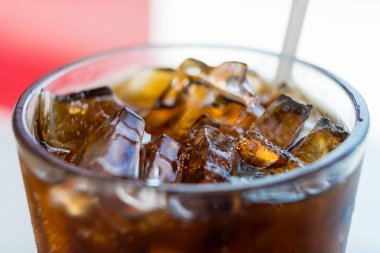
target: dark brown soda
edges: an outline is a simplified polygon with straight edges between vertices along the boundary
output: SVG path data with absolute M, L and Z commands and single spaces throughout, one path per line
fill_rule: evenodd
M 193 59 L 187 59 L 176 70 L 166 69 L 144 70 L 114 88 L 101 88 L 64 95 L 56 95 L 42 90 L 35 126 L 36 139 L 50 154 L 108 179 L 101 180 L 79 174 L 62 173 L 57 177 L 49 178 L 49 171 L 42 173 L 21 159 L 21 165 L 38 249 L 38 253 L 176 253 L 200 252 L 243 253 L 247 252 L 284 253 L 344 253 L 360 169 L 360 167 L 338 179 L 316 178 L 316 185 L 322 182 L 327 185 L 316 193 L 304 192 L 300 197 L 296 188 L 268 200 L 259 191 L 273 191 L 269 185 L 257 190 L 197 193 L 197 183 L 204 184 L 217 183 L 238 184 L 302 168 L 326 155 L 344 141 L 349 134 L 299 97 L 292 97 L 292 91 L 285 88 L 270 88 L 255 74 L 247 69 L 247 65 L 239 62 L 227 62 L 213 68 Z M 194 193 L 165 193 L 159 186 L 163 184 L 186 184 L 193 183 Z M 131 190 L 124 196 L 120 194 L 124 186 Z M 303 124 L 313 122 L 314 128 L 306 129 Z M 141 79 L 140 89 L 132 88 Z M 141 186 L 133 185 L 133 181 L 139 181 Z M 143 198 L 140 203 L 136 196 Z
M 193 205 L 195 217 L 187 219 L 174 215 L 168 210 L 158 210 L 133 217 L 125 217 L 117 205 L 111 203 L 118 200 L 110 198 L 106 201 L 101 200 L 107 196 L 98 195 L 88 196 L 79 194 L 74 201 L 82 201 L 82 207 L 89 205 L 84 215 L 70 215 L 64 207 L 52 204 L 51 190 L 58 185 L 46 183 L 32 174 L 26 163 L 21 161 L 28 200 L 38 249 L 38 253 L 155 253 L 220 252 L 243 253 L 247 252 L 284 253 L 306 252 L 311 253 L 343 253 L 345 248 L 360 170 L 359 168 L 343 182 L 322 193 L 290 203 L 256 203 L 247 199 L 244 192 L 234 192 L 207 196 L 194 194 L 180 196 L 188 206 Z M 96 199 L 86 204 L 86 198 Z

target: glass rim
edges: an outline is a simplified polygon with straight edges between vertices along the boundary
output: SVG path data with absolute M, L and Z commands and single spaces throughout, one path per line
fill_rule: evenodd
M 236 46 L 204 44 L 146 44 L 126 47 L 106 51 L 86 57 L 65 65 L 52 71 L 33 83 L 22 93 L 15 106 L 12 119 L 13 130 L 19 146 L 21 144 L 29 153 L 41 159 L 49 165 L 68 173 L 76 176 L 80 176 L 96 180 L 135 185 L 139 187 L 150 187 L 167 192 L 180 193 L 214 193 L 249 190 L 255 190 L 291 182 L 302 179 L 319 172 L 332 166 L 350 155 L 365 139 L 367 135 L 369 127 L 369 114 L 367 106 L 364 100 L 357 90 L 345 81 L 331 72 L 313 64 L 306 62 L 295 57 L 291 57 L 292 62 L 299 63 L 328 77 L 344 90 L 351 100 L 355 108 L 355 124 L 347 139 L 327 156 L 313 163 L 302 168 L 273 176 L 259 179 L 247 182 L 235 183 L 230 182 L 209 184 L 161 184 L 157 186 L 150 186 L 138 179 L 127 179 L 115 177 L 105 177 L 91 171 L 83 169 L 48 153 L 41 145 L 39 145 L 28 129 L 26 122 L 26 109 L 33 95 L 63 73 L 88 64 L 120 54 L 127 53 L 131 51 L 145 50 L 174 49 L 189 48 L 231 50 L 244 51 L 261 54 L 278 58 L 289 58 L 289 56 L 258 49 Z

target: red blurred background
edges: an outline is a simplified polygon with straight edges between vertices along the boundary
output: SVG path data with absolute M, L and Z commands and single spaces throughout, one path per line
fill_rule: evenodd
M 77 59 L 104 50 L 139 43 L 145 43 L 148 39 L 148 0 L 102 0 L 9 0 L 0 0 L 0 107 L 11 109 L 22 91 L 34 81 L 51 70 Z

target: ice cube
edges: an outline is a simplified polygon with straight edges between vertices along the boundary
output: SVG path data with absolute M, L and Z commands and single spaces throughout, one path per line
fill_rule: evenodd
M 214 68 L 211 67 L 199 61 L 192 59 L 186 59 L 176 71 L 170 86 L 164 93 L 160 102 L 166 106 L 174 106 L 180 95 L 191 83 L 195 83 L 211 87 L 218 90 L 222 95 L 230 99 L 246 105 L 253 105 L 255 96 L 252 88 L 246 80 L 247 65 L 239 62 L 226 62 Z
M 216 128 L 225 134 L 236 138 L 240 135 L 239 130 L 241 130 L 237 128 L 232 125 L 223 124 L 217 121 L 206 114 L 203 114 L 195 121 L 189 130 L 189 136 L 187 137 L 194 138 L 193 134 L 195 134 L 197 129 L 204 127 L 210 126 Z
M 216 88 L 222 91 L 223 95 L 232 100 L 235 100 L 242 103 L 246 105 L 253 105 L 255 97 L 255 94 L 252 88 L 246 80 L 247 66 L 246 64 L 238 62 L 226 62 L 212 69 L 209 74 L 205 79 Z
M 188 131 L 191 126 L 201 114 L 204 107 L 212 103 L 215 99 L 215 94 L 206 87 L 201 85 L 196 85 L 194 84 L 189 87 L 188 93 L 188 97 L 185 103 L 183 110 L 179 119 L 172 128 L 174 136 L 175 136 L 179 139 L 182 137 L 187 135 Z
M 192 93 L 194 88 L 190 88 L 194 82 L 194 79 L 201 80 L 195 77 L 202 72 L 206 65 L 198 61 L 191 59 L 187 59 L 182 63 L 174 73 L 169 85 L 159 97 L 156 101 L 152 109 L 145 114 L 143 116 L 146 122 L 147 130 L 156 135 L 160 135 L 170 132 L 174 123 L 180 118 L 186 109 L 186 105 L 190 103 L 195 99 L 187 102 Z
M 348 135 L 348 133 L 341 127 L 332 123 L 327 117 L 322 117 L 316 124 L 307 136 L 301 139 L 295 146 L 290 148 L 291 152 L 286 151 L 285 153 L 287 161 L 286 164 L 282 164 L 279 166 L 273 166 L 266 171 L 268 173 L 275 174 L 282 173 L 305 166 L 306 165 L 312 163 L 321 158 L 330 152 L 343 142 Z
M 282 163 L 286 158 L 282 153 L 282 149 L 275 145 L 265 138 L 259 130 L 254 128 L 255 129 L 250 129 L 245 133 L 243 137 L 238 140 L 235 144 L 236 149 L 245 162 L 256 167 L 260 168 L 264 168 L 272 165 L 276 163 Z
M 273 87 L 275 86 L 271 86 L 265 82 L 263 80 L 255 71 L 251 70 L 247 70 L 246 75 L 246 79 L 250 88 L 257 94 L 259 94 L 266 93 L 262 91 L 264 91 L 268 88 Z
M 186 92 L 187 87 L 191 84 L 190 79 L 188 79 L 188 77 L 181 74 L 182 75 L 175 75 L 171 81 L 170 84 L 167 89 L 163 92 L 155 103 L 155 108 L 172 108 L 176 106 L 182 102 L 183 100 L 183 96 Z
M 223 134 L 224 133 L 213 127 L 207 126 L 198 129 L 194 139 L 188 144 L 188 148 L 184 148 L 180 156 L 180 166 L 177 175 L 177 181 L 188 183 L 206 183 L 227 181 L 228 176 L 235 173 L 238 169 L 238 158 L 233 148 L 232 139 Z
M 217 128 L 225 134 L 231 135 L 236 138 L 247 130 L 256 119 L 256 116 L 251 113 L 247 111 L 245 106 L 239 103 L 232 101 L 226 99 L 220 96 L 218 96 L 213 103 L 205 106 L 197 112 L 198 118 L 192 124 L 191 129 L 195 129 L 201 125 L 209 125 Z
M 298 135 L 301 130 L 305 120 L 307 119 L 310 114 L 312 108 L 311 105 L 303 105 L 294 101 L 289 97 L 285 95 L 280 95 L 268 108 L 263 115 L 259 117 L 251 127 L 235 145 L 241 157 L 251 165 L 261 168 L 267 167 L 278 163 L 282 164 L 286 158 L 283 153 L 283 149 L 288 148 Z
M 159 136 L 163 134 L 168 133 L 172 130 L 172 124 L 177 121 L 184 109 L 184 105 L 182 102 L 182 104 L 172 108 L 155 108 L 149 111 L 144 117 L 144 119 L 146 123 L 146 130 L 150 133 Z
M 188 58 L 178 67 L 177 72 L 178 73 L 184 74 L 193 79 L 197 81 L 201 81 L 200 80 L 205 78 L 212 68 L 200 61 L 190 58 Z
M 305 121 L 309 116 L 313 106 L 298 103 L 288 96 L 282 94 L 269 106 L 263 115 L 258 118 L 251 128 L 254 128 L 260 131 L 264 137 L 277 146 L 283 149 L 288 148 L 301 131 Z
M 191 59 L 186 59 L 176 71 L 169 86 L 156 102 L 154 107 L 144 118 L 147 124 L 147 129 L 154 134 L 160 135 L 164 133 L 170 133 L 176 140 L 180 140 L 185 136 L 188 131 L 190 126 L 203 114 L 207 114 L 212 118 L 224 124 L 234 125 L 239 129 L 243 128 L 247 129 L 252 122 L 258 116 L 254 113 L 247 110 L 247 103 L 254 103 L 254 98 L 253 91 L 246 85 L 245 76 L 247 65 L 236 62 L 227 62 L 215 68 L 212 68 L 201 62 Z M 258 106 L 250 104 L 252 109 Z M 160 127 L 161 131 L 154 131 Z
M 39 114 L 37 120 L 37 134 L 39 139 L 44 142 L 50 147 L 62 150 L 67 150 L 71 152 L 77 151 L 82 145 L 83 140 L 91 133 L 95 132 L 99 128 L 102 123 L 112 115 L 121 107 L 114 98 L 111 90 L 107 87 L 102 87 L 77 93 L 73 93 L 66 95 L 55 95 L 43 89 L 40 95 Z
M 213 103 L 205 107 L 202 111 L 203 114 L 206 114 L 213 119 L 223 124 L 236 127 L 235 128 L 241 135 L 242 131 L 240 130 L 247 130 L 257 118 L 256 115 L 248 111 L 246 106 L 231 100 L 227 99 L 222 96 L 217 96 Z
M 125 107 L 118 111 L 109 119 L 94 133 L 88 138 L 76 160 L 80 159 L 79 163 L 82 167 L 110 176 L 119 176 L 137 178 L 139 175 L 140 163 L 142 162 L 140 159 L 141 145 L 145 123 L 143 119 L 131 110 Z
M 209 86 L 206 86 L 193 83 L 189 86 L 184 94 L 182 94 L 182 102 L 173 108 L 167 108 L 153 109 L 145 118 L 148 131 L 154 134 L 159 135 L 166 133 L 180 142 L 187 134 L 192 125 L 196 122 L 199 117 L 206 115 L 214 121 L 226 126 L 231 129 L 233 127 L 237 130 L 234 132 L 241 134 L 250 127 L 251 124 L 256 120 L 257 116 L 252 113 L 247 111 L 245 105 L 230 100 L 219 94 L 216 90 Z M 162 131 L 156 132 L 158 127 Z
M 178 121 L 173 125 L 172 130 L 174 130 L 173 135 L 179 140 L 183 139 L 187 134 L 192 125 L 203 115 L 206 115 L 214 121 L 221 125 L 226 126 L 225 130 L 235 128 L 235 132 L 241 134 L 250 127 L 251 124 L 256 120 L 256 116 L 246 110 L 246 106 L 218 95 L 218 94 L 212 87 L 208 87 L 201 85 L 192 84 L 189 88 L 188 93 L 188 98 Z
M 309 164 L 321 158 L 333 150 L 343 142 L 347 138 L 348 134 L 342 127 L 332 123 L 327 117 L 322 117 L 317 123 L 310 133 L 299 143 L 295 147 L 292 152 L 294 156 L 298 158 L 304 162 Z
M 142 177 L 150 183 L 153 184 L 158 184 L 162 182 L 174 182 L 176 176 L 177 164 L 177 157 L 180 146 L 177 142 L 166 135 L 162 135 L 158 140 L 156 144 L 151 148 L 149 153 L 151 153 L 147 155 L 148 162 L 146 163 Z
M 191 82 L 201 84 L 217 90 L 219 91 L 220 95 L 224 96 L 229 99 L 243 104 L 250 108 L 255 106 L 256 99 L 254 91 L 251 86 L 246 80 L 247 66 L 246 64 L 238 62 L 226 62 L 214 68 L 203 63 L 192 59 L 189 59 L 183 63 L 179 69 L 188 76 Z
M 154 104 L 160 95 L 167 89 L 174 74 L 174 70 L 170 69 L 158 68 L 152 69 L 144 69 L 139 71 L 128 79 L 114 86 L 115 95 L 121 99 L 129 105 L 134 105 L 141 109 L 150 109 Z
M 234 124 L 240 120 L 241 116 L 245 111 L 246 107 L 243 105 L 227 99 L 222 96 L 217 96 L 214 101 L 207 106 L 203 109 L 203 113 L 208 115 L 215 120 L 222 123 L 231 125 Z
M 182 101 L 181 96 L 186 93 L 186 89 L 190 84 L 195 82 L 200 83 L 209 71 L 210 67 L 203 63 L 199 61 L 189 58 L 182 63 L 177 69 L 174 74 L 170 84 L 160 97 L 156 103 L 156 107 L 172 107 L 178 105 Z

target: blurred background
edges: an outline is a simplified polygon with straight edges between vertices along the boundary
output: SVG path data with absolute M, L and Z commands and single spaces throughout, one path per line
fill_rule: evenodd
M 106 0 L 33 0 L 0 0 L 0 161 L 2 170 L 0 178 L 0 252 L 25 253 L 36 253 L 22 181 L 17 158 L 16 147 L 11 128 L 11 110 L 23 90 L 41 76 L 62 65 L 97 52 L 118 47 L 144 43 L 209 43 L 253 47 L 281 53 L 292 0 L 222 0 L 216 1 L 190 0 Z M 353 219 L 347 252 L 352 253 L 380 253 L 379 219 L 380 203 L 376 194 L 379 190 L 380 171 L 375 166 L 377 153 L 380 149 L 380 76 L 379 72 L 380 48 L 380 0 L 310 0 L 297 53 L 297 57 L 321 66 L 342 77 L 357 88 L 367 101 L 372 118 L 368 147 L 357 198 L 357 204 Z

